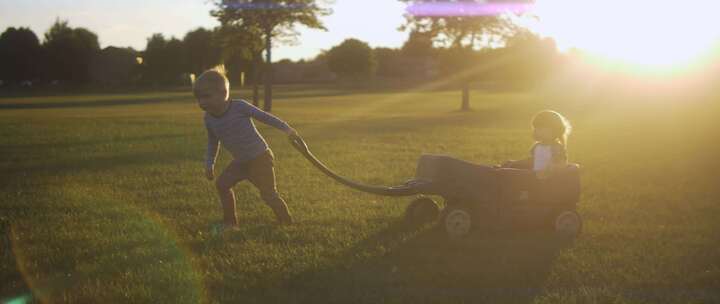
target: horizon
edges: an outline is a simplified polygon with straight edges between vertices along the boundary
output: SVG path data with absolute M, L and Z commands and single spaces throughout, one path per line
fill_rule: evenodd
M 399 28 L 405 21 L 405 14 L 433 15 L 438 13 L 481 14 L 496 14 L 507 9 L 514 12 L 526 12 L 523 16 L 504 15 L 508 20 L 535 33 L 540 37 L 553 39 L 560 52 L 576 49 L 595 58 L 596 63 L 611 62 L 653 72 L 683 69 L 700 64 L 709 53 L 720 45 L 720 29 L 704 26 L 719 5 L 706 3 L 701 0 L 690 0 L 687 6 L 641 0 L 631 3 L 615 0 L 604 3 L 595 3 L 589 0 L 565 1 L 536 0 L 530 5 L 528 0 L 518 0 L 515 4 L 494 5 L 490 2 L 479 2 L 473 5 L 464 4 L 450 5 L 416 5 L 399 1 L 373 0 L 364 1 L 336 0 L 325 7 L 333 10 L 330 15 L 320 17 L 328 31 L 310 29 L 297 25 L 298 36 L 295 44 L 275 44 L 273 48 L 274 61 L 310 59 L 350 38 L 366 42 L 372 47 L 400 48 L 407 39 L 408 31 L 400 32 Z M 17 27 L 29 27 L 42 42 L 45 33 L 56 20 L 68 21 L 70 27 L 83 27 L 98 34 L 100 46 L 131 47 L 137 50 L 145 49 L 148 38 L 157 33 L 180 39 L 188 32 L 201 27 L 209 29 L 216 27 L 219 23 L 209 14 L 214 5 L 207 0 L 159 0 L 148 3 L 132 0 L 121 2 L 102 1 L 32 0 L 15 3 L 10 0 L 0 0 L 0 28 Z M 610 15 L 614 16 L 615 22 L 605 22 Z M 673 18 L 681 20 L 674 23 L 664 22 Z M 700 11 L 694 9 L 701 6 L 708 9 Z M 156 18 L 161 14 L 170 16 L 166 18 Z M 653 11 L 646 11 L 652 5 Z
M 109 46 L 120 47 L 131 47 L 137 50 L 145 50 L 147 38 L 156 33 L 161 33 L 167 38 L 173 37 L 182 39 L 187 32 L 200 27 L 211 29 L 220 24 L 209 13 L 215 6 L 205 0 L 184 0 L 176 1 L 164 0 L 154 1 L 150 3 L 133 0 L 121 2 L 101 1 L 84 1 L 80 2 L 64 0 L 53 1 L 47 0 L 31 0 L 19 2 L 8 0 L 0 0 L 0 27 L 3 31 L 10 27 L 23 27 L 30 28 L 42 43 L 45 34 L 56 20 L 67 21 L 71 27 L 83 27 L 97 34 L 102 49 Z M 280 45 L 273 48 L 275 60 L 289 59 L 295 61 L 302 59 L 311 59 L 349 38 L 355 38 L 366 42 L 373 47 L 400 47 L 409 34 L 397 30 L 404 20 L 405 5 L 398 1 L 370 0 L 361 2 L 344 0 L 337 0 L 329 6 L 333 11 L 332 15 L 320 17 L 328 31 L 308 29 L 303 26 L 296 27 L 299 34 L 296 45 Z M 173 16 L 174 18 L 154 18 L 161 13 Z M 372 10 L 375 5 L 383 2 L 383 10 Z M 371 12 L 374 18 L 372 23 L 365 22 Z M 143 9 L 139 13 L 134 9 L 143 4 Z M 363 10 L 368 14 L 357 14 Z

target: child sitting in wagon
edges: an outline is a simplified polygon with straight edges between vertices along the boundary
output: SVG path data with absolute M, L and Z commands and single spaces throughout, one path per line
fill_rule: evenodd
M 571 130 L 571 126 L 566 118 L 557 112 L 548 110 L 544 110 L 536 114 L 532 120 L 533 136 L 536 142 L 532 147 L 530 151 L 530 157 L 522 160 L 512 161 L 506 162 L 500 167 L 533 170 L 538 179 L 545 179 L 552 176 L 553 172 L 566 167 L 567 163 L 567 139 Z

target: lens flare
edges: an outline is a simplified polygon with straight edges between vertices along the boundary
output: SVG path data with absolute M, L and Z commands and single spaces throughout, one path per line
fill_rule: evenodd
M 454 2 L 421 2 L 410 4 L 406 10 L 411 15 L 417 17 L 456 17 L 479 16 L 496 16 L 508 13 L 520 14 L 529 10 L 532 5 L 526 1 L 498 1 Z
M 236 1 L 224 1 L 224 5 L 229 8 L 241 10 L 296 10 L 303 9 L 308 7 L 308 5 L 299 3 L 261 3 L 250 2 Z
M 24 296 L 19 296 L 8 300 L 2 303 L 7 304 L 24 304 L 29 303 L 33 300 L 32 296 L 28 295 L 22 295 Z
M 93 282 L 109 282 L 116 276 L 144 273 L 155 271 L 176 271 L 180 274 L 174 284 L 190 287 L 175 296 L 191 298 L 203 303 L 207 294 L 198 267 L 192 259 L 193 251 L 184 247 L 178 235 L 156 215 L 130 206 L 123 206 L 122 214 L 114 214 L 123 219 L 125 224 L 142 230 L 144 236 L 140 241 L 128 240 L 123 243 L 107 244 L 108 247 L 100 246 L 89 251 L 94 251 L 92 259 L 80 259 L 72 261 L 78 265 L 74 270 L 59 271 L 38 255 L 38 243 L 21 237 L 15 232 L 31 230 L 11 225 L 10 230 L 11 250 L 19 272 L 29 291 L 4 300 L 0 303 L 24 303 L 36 301 L 43 303 L 52 302 L 52 298 L 64 294 L 70 294 Z M 109 257 L 117 251 L 127 252 L 124 258 L 117 261 Z M 112 209 L 112 204 L 97 204 L 105 208 Z M 139 278 L 131 284 L 140 283 Z M 81 246 L 81 241 L 72 246 Z M 153 280 L 151 275 L 148 279 Z

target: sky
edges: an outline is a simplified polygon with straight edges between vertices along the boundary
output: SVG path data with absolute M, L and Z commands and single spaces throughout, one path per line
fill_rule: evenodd
M 188 31 L 199 27 L 212 28 L 219 24 L 208 12 L 214 7 L 208 0 L 10 0 L 0 0 L 0 31 L 4 31 L 7 27 L 29 27 L 34 31 L 40 40 L 57 18 L 69 21 L 70 27 L 84 27 L 98 34 L 101 47 L 113 46 L 124 47 L 130 46 L 138 50 L 145 48 L 147 38 L 156 33 L 161 33 L 168 37 L 174 36 L 181 39 Z M 300 34 L 297 45 L 287 46 L 278 46 L 274 48 L 274 60 L 287 59 L 309 59 L 349 38 L 355 38 L 367 42 L 373 47 L 400 47 L 409 34 L 396 30 L 404 21 L 405 5 L 396 0 L 337 0 L 329 6 L 335 11 L 322 19 L 329 31 L 313 30 L 298 26 Z
M 603 58 L 648 66 L 683 66 L 704 54 L 720 41 L 720 27 L 714 26 L 715 15 L 720 6 L 716 1 L 700 0 L 667 1 L 647 0 L 535 0 L 529 14 L 538 18 L 525 18 L 530 23 L 518 22 L 545 37 L 554 38 L 561 50 L 577 48 Z M 84 27 L 98 34 L 101 46 L 130 46 L 138 50 L 145 48 L 147 38 L 156 33 L 182 38 L 188 31 L 200 27 L 211 28 L 219 24 L 209 13 L 214 4 L 207 0 L 0 0 L 0 32 L 7 27 L 29 27 L 41 38 L 57 18 L 69 21 L 71 27 Z M 273 50 L 273 59 L 310 59 L 349 38 L 355 38 L 367 42 L 373 47 L 400 47 L 409 34 L 397 30 L 404 22 L 405 4 L 397 0 L 335 0 L 330 6 L 334 13 L 321 19 L 329 31 L 314 30 L 298 27 L 300 34 L 297 45 L 276 45 Z M 324 4 L 328 0 L 317 0 Z M 524 3 L 528 0 L 516 0 Z

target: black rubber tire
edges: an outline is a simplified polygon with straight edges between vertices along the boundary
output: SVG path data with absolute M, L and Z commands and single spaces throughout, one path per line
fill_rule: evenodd
M 558 213 L 557 213 L 554 219 L 554 228 L 556 234 L 561 237 L 566 238 L 574 239 L 581 233 L 583 224 L 582 218 L 580 216 L 576 211 L 570 210 L 564 210 Z
M 423 225 L 435 221 L 438 217 L 440 213 L 440 209 L 438 204 L 435 201 L 428 197 L 423 196 L 416 199 L 411 202 L 408 206 L 405 213 L 405 218 L 407 223 L 416 226 Z
M 446 233 L 450 239 L 461 239 L 470 235 L 475 227 L 473 221 L 476 220 L 472 209 L 465 205 L 461 204 L 451 204 L 444 210 L 443 223 Z

